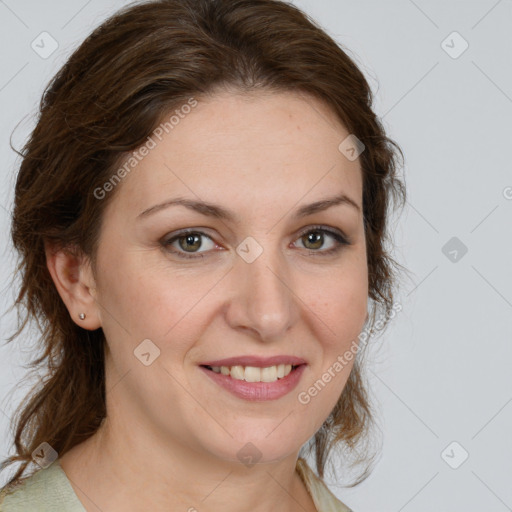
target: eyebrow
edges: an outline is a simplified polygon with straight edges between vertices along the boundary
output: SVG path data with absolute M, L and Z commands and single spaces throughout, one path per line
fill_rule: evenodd
M 145 210 L 138 215 L 137 219 L 145 218 L 155 213 L 172 206 L 182 206 L 204 215 L 235 223 L 239 222 L 236 215 L 232 212 L 219 205 L 203 201 L 194 200 L 178 197 L 153 206 Z M 297 218 L 302 218 L 338 205 L 348 205 L 360 212 L 362 208 L 352 199 L 344 194 L 339 194 L 300 207 L 296 212 L 294 216 Z

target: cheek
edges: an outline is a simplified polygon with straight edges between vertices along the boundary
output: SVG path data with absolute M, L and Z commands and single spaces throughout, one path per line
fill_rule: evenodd
M 316 280 L 316 285 L 313 289 L 310 279 L 305 282 L 302 287 L 307 300 L 303 301 L 307 304 L 312 318 L 316 318 L 315 322 L 326 334 L 323 338 L 325 342 L 339 345 L 339 343 L 358 336 L 366 318 L 368 303 L 368 279 L 366 267 L 362 265 L 340 267 L 338 271 L 334 270 Z
M 120 251 L 111 244 L 104 244 L 103 253 L 98 258 L 98 302 L 100 306 L 104 331 L 112 331 L 113 336 L 107 336 L 107 340 L 126 339 L 128 333 L 131 343 L 135 344 L 146 338 L 157 337 L 160 331 L 164 329 L 163 322 L 171 324 L 174 309 L 169 302 L 173 297 L 177 300 L 167 282 L 162 277 L 162 273 L 151 269 L 150 265 L 143 263 L 143 253 L 139 256 L 132 254 L 128 251 Z M 160 330 L 154 322 L 160 317 Z
M 109 251 L 117 256 L 103 260 L 101 270 L 101 287 L 98 302 L 102 304 L 104 330 L 110 344 L 122 344 L 119 350 L 125 350 L 128 343 L 134 348 L 145 339 L 149 339 L 159 347 L 163 354 L 172 348 L 172 352 L 178 357 L 185 352 L 204 327 L 211 301 L 211 290 L 220 279 L 211 272 L 191 275 L 187 270 L 171 270 L 162 256 L 141 251 L 134 253 L 117 251 L 112 246 Z

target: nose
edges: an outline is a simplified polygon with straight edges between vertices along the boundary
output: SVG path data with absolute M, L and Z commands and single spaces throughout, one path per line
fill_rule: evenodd
M 293 289 L 293 274 L 284 257 L 277 248 L 271 248 L 268 243 L 262 253 L 253 261 L 249 263 L 238 255 L 235 260 L 235 267 L 231 273 L 232 282 L 230 288 L 234 290 L 227 308 L 226 316 L 228 324 L 234 329 L 250 331 L 263 341 L 271 341 L 284 338 L 287 332 L 297 321 L 299 317 L 299 299 Z

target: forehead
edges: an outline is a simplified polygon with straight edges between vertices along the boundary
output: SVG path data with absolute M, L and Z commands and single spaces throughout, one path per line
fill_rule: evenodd
M 222 92 L 205 99 L 197 99 L 197 105 L 175 119 L 175 124 L 159 137 L 151 135 L 155 145 L 135 166 L 123 181 L 120 201 L 132 210 L 140 211 L 152 204 L 178 194 L 204 199 L 213 194 L 231 201 L 283 201 L 287 196 L 293 204 L 308 192 L 310 199 L 340 191 L 351 193 L 357 201 L 361 194 L 361 174 L 359 160 L 349 161 L 337 147 L 350 134 L 327 106 L 311 96 L 287 92 L 267 92 L 246 94 Z M 163 117 L 164 122 L 170 118 L 171 113 Z

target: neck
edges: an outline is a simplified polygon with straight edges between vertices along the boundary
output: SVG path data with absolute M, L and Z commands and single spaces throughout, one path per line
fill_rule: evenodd
M 277 502 L 282 512 L 301 510 L 308 512 L 316 510 L 311 497 L 295 469 L 297 453 L 276 462 L 257 464 L 250 467 L 233 461 L 218 459 L 205 452 L 166 440 L 159 439 L 157 435 L 143 436 L 143 426 L 123 423 L 119 424 L 108 416 L 96 434 L 68 452 L 61 459 L 61 464 L 86 511 L 108 510 L 113 512 L 147 509 L 149 503 L 154 512 L 173 510 L 181 510 L 189 512 L 201 512 L 223 510 L 227 512 L 262 512 L 275 509 Z

